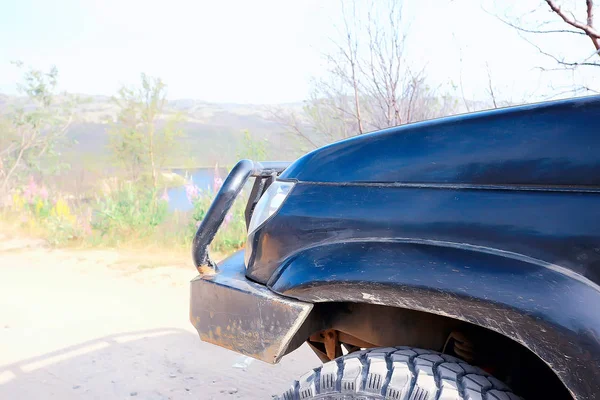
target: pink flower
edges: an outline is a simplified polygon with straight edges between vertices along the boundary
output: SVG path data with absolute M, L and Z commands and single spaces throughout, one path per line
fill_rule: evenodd
M 42 200 L 46 201 L 48 198 L 48 191 L 46 187 L 44 186 L 42 186 L 39 191 L 39 195 Z
M 198 198 L 200 193 L 200 189 L 195 185 L 191 182 L 185 185 L 186 195 L 186 196 L 189 202 L 192 204 L 194 203 L 194 200 Z
M 170 199 L 166 189 L 165 189 L 161 197 L 160 196 L 160 200 L 168 202 Z
M 220 189 L 223 184 L 223 180 L 220 176 L 218 165 L 218 164 L 219 163 L 215 164 L 214 174 L 213 181 L 213 193 L 217 193 Z
M 217 178 L 214 180 L 213 189 L 214 193 L 216 193 L 219 191 L 223 184 L 223 180 L 221 178 Z
M 33 202 L 34 199 L 37 194 L 38 190 L 38 188 L 32 175 L 31 177 L 30 175 L 29 182 L 25 188 L 24 191 L 23 195 L 26 201 L 30 202 L 29 203 Z
M 223 224 L 223 228 L 227 227 L 228 225 L 231 221 L 233 217 L 231 213 L 232 212 L 228 212 L 225 217 L 224 220 Z

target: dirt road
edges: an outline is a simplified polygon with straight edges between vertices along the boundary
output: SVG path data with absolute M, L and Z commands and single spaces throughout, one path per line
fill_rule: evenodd
M 35 240 L 13 239 L 0 235 L 0 399 L 233 399 L 268 399 L 286 389 L 291 381 L 320 363 L 306 346 L 291 354 L 278 365 L 272 366 L 202 342 L 188 321 L 189 280 L 194 277 L 194 270 L 177 264 L 161 266 L 155 254 L 93 250 L 50 250 Z

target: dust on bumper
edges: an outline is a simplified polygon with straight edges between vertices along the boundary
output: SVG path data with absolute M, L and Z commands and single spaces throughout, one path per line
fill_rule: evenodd
M 290 299 L 274 293 L 265 286 L 248 280 L 245 275 L 243 250 L 219 264 L 219 273 L 212 276 L 199 276 L 191 281 L 190 320 L 197 330 L 202 340 L 269 363 L 276 363 L 285 354 L 291 340 L 302 324 L 312 308 L 312 304 Z

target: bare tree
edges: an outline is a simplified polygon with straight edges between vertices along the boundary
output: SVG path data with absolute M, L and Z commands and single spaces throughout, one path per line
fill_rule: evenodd
M 304 116 L 299 115 L 297 111 L 287 110 L 282 107 L 268 107 L 266 110 L 270 119 L 274 121 L 292 133 L 301 138 L 314 148 L 320 147 L 318 145 L 307 131 L 307 123 L 303 117 Z
M 499 20 L 517 30 L 525 40 L 535 47 L 539 53 L 550 58 L 558 64 L 561 68 L 572 69 L 579 67 L 596 67 L 600 66 L 600 62 L 593 60 L 594 56 L 600 55 L 600 32 L 595 27 L 594 15 L 595 13 L 595 5 L 593 0 L 577 0 L 585 9 L 585 21 L 578 19 L 573 10 L 567 10 L 555 0 L 539 0 L 556 16 L 541 22 L 534 28 L 525 27 L 520 19 L 516 22 L 511 21 L 507 18 L 503 18 L 496 15 Z M 594 50 L 591 55 L 582 59 L 567 59 L 558 53 L 557 49 L 545 49 L 534 42 L 531 35 L 547 35 L 550 34 L 566 34 L 575 38 L 587 37 L 592 43 Z M 561 22 L 569 27 L 568 28 L 558 29 L 547 29 L 543 27 L 556 22 Z
M 600 67 L 600 33 L 595 25 L 595 16 L 596 6 L 593 0 L 572 0 L 568 2 L 561 0 L 538 0 L 538 6 L 534 9 L 519 16 L 510 16 L 506 15 L 502 17 L 495 13 L 490 13 L 502 22 L 516 30 L 522 38 L 532 46 L 537 52 L 551 61 L 552 65 L 541 62 L 537 68 L 544 73 L 569 73 L 570 82 L 556 85 L 554 77 L 548 83 L 549 92 L 542 98 L 549 99 L 567 95 L 577 95 L 591 92 L 600 93 L 597 87 L 597 67 Z M 548 38 L 561 38 L 574 45 L 558 47 L 558 40 L 549 42 Z M 582 51 L 582 41 L 593 44 L 593 52 Z M 565 82 L 566 75 L 557 81 Z
M 584 0 L 586 5 L 586 22 L 582 22 L 577 20 L 572 12 L 565 11 L 557 4 L 555 0 L 545 0 L 552 11 L 556 14 L 567 24 L 577 29 L 584 34 L 591 40 L 597 55 L 600 48 L 600 32 L 595 29 L 594 24 L 594 0 Z
M 437 116 L 435 110 L 448 111 L 448 103 L 424 110 L 425 105 L 432 105 L 435 94 L 427 84 L 425 69 L 409 63 L 406 56 L 405 45 L 408 33 L 408 24 L 404 21 L 400 2 L 391 0 L 373 1 L 366 8 L 364 3 L 360 3 L 361 7 L 357 7 L 357 3 L 341 0 L 340 4 L 341 22 L 337 38 L 332 39 L 332 50 L 324 55 L 328 67 L 328 76 L 313 81 L 311 97 L 305 101 L 304 113 L 300 115 L 282 115 L 281 111 L 273 118 L 292 132 L 316 146 L 314 136 L 306 133 L 307 129 L 330 141 L 361 134 L 370 131 L 399 125 Z
M 159 121 L 167 113 L 166 85 L 158 78 L 153 78 L 142 73 L 140 87 L 122 87 L 113 100 L 119 109 L 118 115 L 109 132 L 111 136 L 110 147 L 118 161 L 123 164 L 134 181 L 146 175 L 150 176 L 153 189 L 157 191 L 159 183 L 159 173 L 175 144 L 174 138 L 180 135 L 179 115 L 173 118 Z
M 488 94 L 490 97 L 494 108 L 498 108 L 498 103 L 496 99 L 496 95 L 494 89 L 494 85 L 493 85 L 491 73 L 490 68 L 488 63 L 486 63 L 486 69 L 488 81 L 488 86 L 487 90 Z
M 359 79 L 358 75 L 359 65 L 358 52 L 359 50 L 355 2 L 352 2 L 352 20 L 350 21 L 345 9 L 343 0 L 341 2 L 342 12 L 344 23 L 346 39 L 344 45 L 338 46 L 339 51 L 343 58 L 342 59 L 347 65 L 351 75 L 346 78 L 350 81 L 354 98 L 355 114 L 356 121 L 359 135 L 364 133 L 363 122 L 361 117 L 360 96 Z M 330 62 L 334 63 L 339 71 L 340 76 L 344 78 L 344 67 L 340 66 L 335 58 L 329 56 Z
M 414 94 L 411 89 L 415 87 L 415 80 L 404 64 L 404 43 L 406 36 L 402 32 L 402 9 L 396 2 L 391 2 L 386 10 L 382 11 L 372 7 L 368 14 L 367 22 L 368 42 L 368 57 L 363 68 L 365 87 L 370 98 L 379 111 L 381 120 L 378 128 L 402 124 L 403 120 L 400 108 L 401 97 L 407 97 L 409 105 Z M 383 12 L 387 23 L 383 25 L 379 23 L 381 17 L 379 12 Z M 411 115 L 409 110 L 406 115 Z

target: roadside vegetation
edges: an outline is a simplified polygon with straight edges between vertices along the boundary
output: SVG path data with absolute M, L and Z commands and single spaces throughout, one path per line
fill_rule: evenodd
M 20 87 L 24 102 L 3 111 L 2 123 L 0 176 L 3 194 L 1 216 L 5 224 L 30 235 L 43 237 L 53 246 L 99 246 L 179 248 L 187 252 L 197 227 L 223 182 L 219 168 L 215 167 L 212 187 L 200 188 L 192 180 L 173 173 L 165 173 L 164 164 L 177 155 L 177 140 L 185 134 L 181 128 L 182 115 L 165 115 L 166 87 L 161 80 L 142 75 L 139 87 L 123 87 L 113 100 L 119 109 L 116 118 L 107 125 L 113 175 L 97 181 L 94 190 L 81 194 L 65 192 L 46 182 L 53 182 L 51 178 L 69 169 L 69 165 L 61 163 L 61 154 L 55 150 L 65 145 L 67 129 L 75 117 L 71 106 L 82 100 L 56 92 L 57 76 L 56 68 L 46 72 L 32 69 L 24 70 L 23 81 Z M 227 217 L 213 245 L 215 252 L 226 252 L 242 247 L 245 241 L 245 228 L 242 198 Z M 191 212 L 168 211 L 168 187 L 184 185 Z M 245 131 L 239 157 L 265 157 L 265 144 L 255 140 Z

